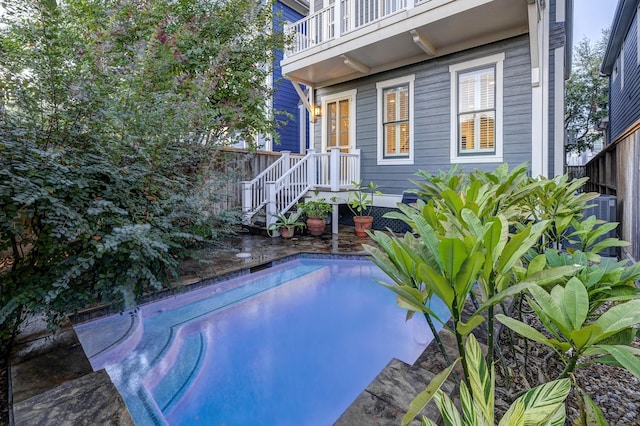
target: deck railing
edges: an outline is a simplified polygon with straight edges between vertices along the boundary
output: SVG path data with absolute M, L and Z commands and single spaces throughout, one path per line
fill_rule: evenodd
M 347 33 L 362 27 L 373 24 L 382 19 L 399 12 L 410 9 L 416 5 L 429 2 L 431 0 L 336 0 L 335 3 L 285 27 L 286 32 L 292 35 L 293 41 L 287 52 L 287 56 L 292 56 L 317 45 L 337 38 Z
M 287 212 L 310 190 L 319 189 L 326 189 L 332 191 L 338 191 L 353 188 L 353 181 L 360 181 L 360 154 L 358 149 L 351 153 L 341 153 L 339 147 L 333 147 L 329 153 L 316 153 L 314 149 L 309 149 L 307 155 L 303 157 L 298 157 L 293 164 L 289 152 L 284 152 L 281 161 L 275 163 L 250 182 L 243 182 L 243 207 L 245 224 L 261 209 L 265 208 L 267 226 L 275 221 L 276 214 Z

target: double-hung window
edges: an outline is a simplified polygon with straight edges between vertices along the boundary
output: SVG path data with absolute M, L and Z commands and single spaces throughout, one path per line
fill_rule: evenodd
M 451 96 L 452 108 L 451 119 L 452 123 L 451 128 L 452 139 L 451 148 L 451 161 L 460 163 L 483 162 L 502 162 L 502 65 L 504 58 L 504 53 L 489 57 L 450 66 L 451 80 Z
M 378 99 L 378 164 L 409 164 L 413 162 L 413 93 L 414 75 L 377 83 Z

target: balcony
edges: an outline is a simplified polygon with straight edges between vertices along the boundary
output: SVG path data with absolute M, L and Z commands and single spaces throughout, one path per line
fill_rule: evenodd
M 283 73 L 287 78 L 315 87 L 322 87 L 477 46 L 528 32 L 528 0 L 337 0 L 331 5 L 287 26 L 286 30 L 294 39 L 281 64 Z

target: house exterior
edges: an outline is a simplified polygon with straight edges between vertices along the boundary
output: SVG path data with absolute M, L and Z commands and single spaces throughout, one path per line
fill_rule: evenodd
M 553 176 L 564 172 L 564 81 L 569 75 L 571 55 L 572 0 L 310 0 L 309 14 L 286 28 L 293 36 L 294 43 L 281 62 L 283 76 L 291 81 L 309 112 L 310 147 L 325 153 L 332 147 L 340 147 L 340 152 L 360 152 L 360 179 L 379 184 L 385 195 L 376 199 L 376 205 L 394 207 L 418 170 L 434 172 L 459 164 L 464 170 L 480 169 L 491 170 L 504 162 L 514 166 L 528 161 L 531 175 Z
M 621 223 L 618 229 L 621 238 L 632 243 L 631 247 L 623 248 L 623 254 L 636 260 L 640 259 L 640 181 L 639 177 L 640 163 L 640 44 L 638 26 L 640 0 L 619 0 L 612 24 L 610 37 L 600 70 L 602 75 L 609 78 L 609 110 L 608 129 L 604 149 L 586 165 L 586 173 L 590 178 L 585 189 L 616 196 L 617 204 L 617 220 Z
M 276 60 L 272 76 L 272 83 L 275 90 L 272 102 L 272 107 L 275 112 L 275 118 L 278 122 L 282 123 L 278 129 L 278 144 L 271 141 L 265 141 L 265 149 L 272 151 L 290 151 L 294 153 L 304 153 L 308 147 L 308 114 L 290 80 L 283 79 L 280 63 L 285 53 L 279 50 L 276 54 Z M 285 23 L 295 22 L 303 18 L 308 13 L 309 7 L 307 0 L 278 0 L 274 6 L 274 11 L 277 15 L 276 20 L 282 19 Z M 277 31 L 282 29 L 276 27 Z M 281 113 L 286 112 L 288 116 Z

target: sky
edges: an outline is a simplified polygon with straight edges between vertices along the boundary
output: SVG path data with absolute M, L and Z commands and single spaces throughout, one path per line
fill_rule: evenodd
M 611 26 L 618 0 L 573 0 L 574 18 L 574 26 L 573 41 L 574 45 L 581 41 L 585 36 L 594 42 L 600 39 L 602 30 Z

